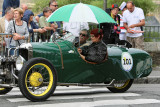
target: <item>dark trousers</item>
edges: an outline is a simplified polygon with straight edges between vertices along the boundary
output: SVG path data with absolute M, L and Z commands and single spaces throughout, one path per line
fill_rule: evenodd
M 119 39 L 119 35 L 115 33 L 111 33 L 111 34 L 104 33 L 104 35 L 103 39 L 102 39 L 105 44 L 117 44 L 120 40 Z

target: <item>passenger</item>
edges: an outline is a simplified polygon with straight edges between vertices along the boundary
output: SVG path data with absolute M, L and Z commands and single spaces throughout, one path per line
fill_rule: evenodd
M 8 7 L 5 11 L 5 17 L 4 15 L 1 19 L 0 17 L 0 33 L 4 33 L 7 32 L 8 25 L 11 20 L 13 19 L 14 15 L 13 10 L 15 10 L 11 7 Z M 7 51 L 9 47 L 9 43 L 10 39 L 9 38 L 5 38 L 4 40 L 3 38 L 3 46 L 7 45 L 6 46 L 6 51 Z M 2 37 L 0 34 L 0 43 L 2 42 Z M 0 44 L 0 52 L 1 51 L 1 47 L 2 48 Z M 5 49 L 4 46 L 3 49 Z
M 28 40 L 28 42 L 35 42 L 34 32 L 44 33 L 46 31 L 43 29 L 39 28 L 39 26 L 37 26 L 35 22 L 33 20 L 34 15 L 32 11 L 30 10 L 26 10 L 28 11 L 25 11 L 27 15 L 23 17 L 23 20 L 27 22 L 28 28 L 30 34 Z
M 85 46 L 81 48 L 78 48 L 78 51 L 80 55 L 82 58 L 83 59 L 84 59 L 90 62 L 100 63 L 104 61 L 106 57 L 107 53 L 107 48 L 105 44 L 105 43 L 102 42 L 103 33 L 101 32 L 104 32 L 100 29 L 94 29 L 93 31 L 92 29 L 90 36 L 91 34 L 91 39 L 93 43 L 89 46 Z
M 52 10 L 48 7 L 45 7 L 43 10 L 43 12 L 44 16 L 41 16 L 39 20 L 39 26 L 45 30 L 46 32 L 42 34 L 44 35 L 41 35 L 40 39 L 42 39 L 42 41 L 46 41 L 47 38 L 48 42 L 50 40 L 51 32 L 52 31 L 57 31 L 55 30 L 59 27 L 58 26 L 56 22 L 53 24 L 50 23 L 45 20 L 52 14 Z
M 15 48 L 15 47 L 20 45 L 21 44 L 25 42 L 25 40 L 27 40 L 29 35 L 28 28 L 27 29 L 27 24 L 26 22 L 21 20 L 23 16 L 23 10 L 21 8 L 18 8 L 14 9 L 14 21 L 9 22 L 8 29 L 7 28 L 7 33 L 12 33 L 14 36 L 11 38 L 10 43 L 10 48 Z M 10 54 L 12 55 L 14 54 L 14 50 L 12 49 Z

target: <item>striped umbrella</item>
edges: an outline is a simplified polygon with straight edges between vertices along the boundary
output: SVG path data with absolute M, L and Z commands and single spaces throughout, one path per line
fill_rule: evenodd
M 66 5 L 58 9 L 49 16 L 51 17 L 48 17 L 47 21 L 50 22 L 56 21 L 73 22 L 88 22 L 97 24 L 100 23 L 106 23 L 104 22 L 111 23 L 116 23 L 105 11 L 98 7 L 91 5 L 80 3 L 76 3 L 78 4 L 74 4 Z

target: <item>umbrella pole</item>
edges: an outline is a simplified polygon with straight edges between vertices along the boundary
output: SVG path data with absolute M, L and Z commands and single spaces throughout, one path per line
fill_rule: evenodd
M 100 32 L 100 25 L 99 23 L 98 32 L 99 34 Z
M 80 34 L 79 36 L 79 48 L 80 46 Z M 81 21 L 80 24 L 80 32 L 82 30 L 81 27 Z

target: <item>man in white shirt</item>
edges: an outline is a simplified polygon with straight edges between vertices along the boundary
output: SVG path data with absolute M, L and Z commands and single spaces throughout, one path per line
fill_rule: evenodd
M 0 26 L 0 33 L 5 33 L 7 30 L 9 22 L 13 19 L 14 16 L 13 9 L 12 7 L 8 7 L 5 11 L 5 17 L 4 15 L 1 19 L 0 17 L 0 23 L 1 21 Z M 10 40 L 11 39 L 5 38 L 5 43 L 2 44 L 7 46 L 8 49 Z M 1 38 L 0 39 L 0 43 L 2 40 L 2 36 L 0 36 Z M 3 41 L 4 41 L 4 40 L 3 39 Z
M 87 22 L 63 22 L 63 32 L 68 31 L 74 35 L 75 37 L 79 37 L 79 34 L 82 29 L 90 30 L 89 29 L 89 27 Z
M 144 49 L 144 43 L 143 45 L 144 39 L 144 37 L 142 33 L 133 32 L 136 31 L 141 31 L 141 28 L 140 27 L 145 25 L 145 18 L 143 10 L 141 8 L 135 7 L 134 3 L 132 1 L 128 1 L 130 2 L 127 2 L 127 7 L 128 11 L 127 9 L 123 14 L 123 16 L 124 26 L 128 33 L 127 34 L 127 40 L 131 43 L 133 48 Z

